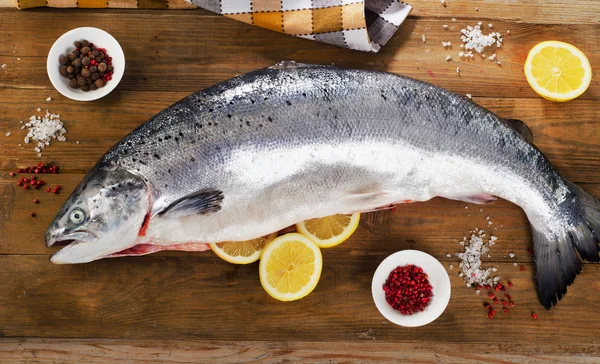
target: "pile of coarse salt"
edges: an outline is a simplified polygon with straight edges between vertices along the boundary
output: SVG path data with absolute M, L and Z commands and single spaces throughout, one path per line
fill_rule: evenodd
M 50 113 L 47 109 L 45 115 L 40 117 L 34 115 L 29 118 L 29 122 L 22 126 L 21 129 L 29 128 L 29 131 L 27 135 L 24 139 L 24 143 L 29 143 L 32 141 L 37 143 L 34 149 L 37 153 L 38 158 L 42 156 L 42 151 L 51 144 L 52 138 L 62 142 L 66 141 L 66 137 L 64 135 L 67 131 L 60 119 L 60 115 Z M 38 112 L 42 110 L 38 108 Z
M 459 56 L 469 55 L 469 50 L 473 50 L 484 56 L 484 52 L 486 48 L 494 46 L 499 49 L 502 45 L 503 40 L 502 35 L 498 32 L 492 32 L 486 35 L 481 31 L 482 22 L 480 22 L 474 26 L 467 26 L 467 29 L 461 29 L 462 34 L 461 39 L 463 43 L 460 48 L 467 50 L 467 52 L 459 52 L 465 54 Z M 495 53 L 493 57 L 489 57 L 491 62 L 496 58 Z M 493 24 L 489 24 L 490 28 Z M 500 64 L 499 60 L 497 64 Z
M 462 277 L 467 287 L 488 285 L 493 286 L 500 280 L 501 276 L 492 276 L 498 268 L 483 268 L 481 258 L 484 256 L 490 257 L 489 252 L 490 247 L 494 245 L 498 237 L 492 236 L 487 240 L 485 231 L 474 228 L 471 232 L 470 240 L 467 241 L 467 236 L 459 243 L 465 247 L 464 252 L 458 252 L 454 254 L 461 260 L 458 267 L 462 270 L 458 275 Z M 478 290 L 476 293 L 479 294 Z

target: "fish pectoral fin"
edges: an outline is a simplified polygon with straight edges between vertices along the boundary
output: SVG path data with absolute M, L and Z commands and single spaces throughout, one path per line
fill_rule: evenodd
M 201 214 L 200 215 L 212 213 L 219 211 L 222 207 L 223 195 L 222 191 L 209 189 L 195 193 L 195 194 L 183 197 L 175 201 L 157 214 L 160 216 L 175 217 L 179 217 L 195 215 Z
M 360 226 L 364 228 L 374 235 L 379 236 L 385 236 L 389 235 L 390 231 L 390 216 L 393 209 L 382 209 L 384 210 L 371 211 L 373 212 L 362 213 L 359 222 Z
M 517 119 L 502 119 L 505 125 L 515 130 L 526 140 L 531 143 L 533 142 L 533 134 L 529 127 L 522 121 Z

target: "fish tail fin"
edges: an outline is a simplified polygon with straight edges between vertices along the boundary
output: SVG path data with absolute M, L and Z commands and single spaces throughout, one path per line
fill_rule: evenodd
M 580 257 L 585 260 L 595 262 L 600 261 L 598 242 L 600 241 L 600 202 L 574 184 L 567 182 L 577 197 L 572 202 L 579 205 L 575 210 L 575 215 L 569 223 L 565 222 L 564 228 L 559 233 L 542 230 L 532 225 L 532 229 L 534 245 L 534 260 L 536 268 L 536 275 L 535 280 L 539 299 L 546 309 L 550 309 L 566 294 L 567 288 L 581 271 L 583 266 Z

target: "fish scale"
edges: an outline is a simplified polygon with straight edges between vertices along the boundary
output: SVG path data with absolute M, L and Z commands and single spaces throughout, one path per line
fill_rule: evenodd
M 597 200 L 560 176 L 540 151 L 524 137 L 529 131 L 521 122 L 503 119 L 466 98 L 421 81 L 382 72 L 340 69 L 333 67 L 283 63 L 234 78 L 183 99 L 140 126 L 106 153 L 62 207 L 47 233 L 47 244 L 69 239 L 69 234 L 77 229 L 94 230 L 95 242 L 78 239 L 52 257 L 56 263 L 77 263 L 115 255 L 140 254 L 142 246 L 153 246 L 148 252 L 163 248 L 215 242 L 249 240 L 272 233 L 303 220 L 341 213 L 373 210 L 405 201 L 426 201 L 436 196 L 483 204 L 498 196 L 516 204 L 524 210 L 532 226 L 537 273 L 536 280 L 540 301 L 549 308 L 559 300 L 582 267 L 574 249 L 585 259 L 599 261 L 597 241 L 600 234 L 600 205 Z M 112 217 L 104 217 L 102 224 L 91 218 L 82 226 L 69 227 L 67 217 L 74 207 L 85 211 L 85 200 L 97 196 L 107 186 L 117 186 L 117 193 L 124 181 L 129 182 L 128 201 L 122 209 L 131 212 L 136 206 L 138 212 L 124 223 L 118 203 Z

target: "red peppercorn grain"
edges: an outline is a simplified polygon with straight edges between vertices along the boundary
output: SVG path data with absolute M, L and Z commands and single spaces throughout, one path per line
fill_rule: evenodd
M 38 200 L 37 198 L 32 201 L 36 204 L 40 203 L 39 202 L 39 198 Z
M 30 216 L 33 217 L 37 216 L 36 215 L 36 213 L 34 212 L 30 212 Z
M 513 287 L 513 283 L 511 281 L 507 281 L 509 282 L 507 283 L 509 287 Z
M 520 266 L 519 270 L 520 268 L 520 271 L 525 271 L 526 269 L 524 266 Z
M 403 266 L 399 266 L 391 272 L 383 286 L 385 294 L 386 300 L 391 307 L 405 315 L 410 315 L 422 311 L 430 304 L 433 293 L 431 284 L 429 283 L 427 274 L 423 272 L 422 268 L 410 264 Z
M 537 314 L 536 313 L 532 313 L 531 316 L 535 321 L 537 318 Z
M 509 313 L 509 310 L 507 308 L 503 308 L 504 313 L 507 314 Z

